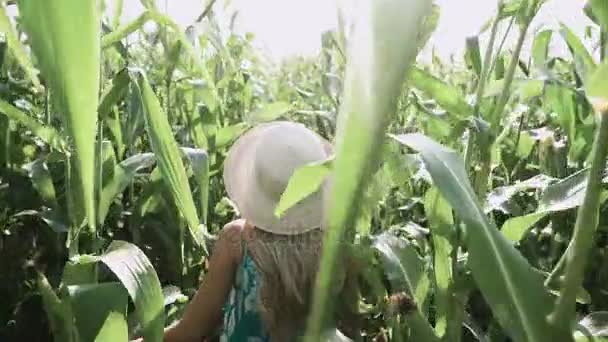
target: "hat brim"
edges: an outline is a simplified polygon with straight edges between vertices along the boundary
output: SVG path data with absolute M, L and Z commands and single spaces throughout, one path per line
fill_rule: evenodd
M 254 163 L 256 159 L 255 153 L 264 153 L 260 149 L 256 149 L 260 136 L 269 128 L 273 127 L 272 123 L 258 126 L 243 134 L 230 150 L 224 162 L 224 182 L 228 195 L 238 208 L 242 217 L 260 229 L 276 234 L 287 235 L 301 234 L 314 229 L 324 227 L 323 222 L 324 197 L 327 191 L 327 182 L 324 182 L 319 190 L 301 201 L 289 209 L 279 218 L 274 215 L 279 200 L 272 199 L 260 188 L 259 183 L 255 178 Z M 331 153 L 331 145 L 324 139 L 318 136 L 324 146 L 328 158 Z

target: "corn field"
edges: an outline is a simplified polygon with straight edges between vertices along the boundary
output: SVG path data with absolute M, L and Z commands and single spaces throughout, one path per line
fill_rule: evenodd
M 115 342 L 144 336 L 146 342 L 162 341 L 164 328 L 179 319 L 206 272 L 208 258 L 219 230 L 239 215 L 226 195 L 222 179 L 223 161 L 231 144 L 244 132 L 257 124 L 280 119 L 301 122 L 335 144 L 336 156 L 325 163 L 308 165 L 294 173 L 277 209 L 277 215 L 315 191 L 330 172 L 334 176 L 323 255 L 306 332 L 306 341 L 321 341 L 333 305 L 330 289 L 340 253 L 350 252 L 362 266 L 358 276 L 361 341 L 481 342 L 608 341 L 608 58 L 608 1 L 589 0 L 584 11 L 593 22 L 588 37 L 579 37 L 567 26 L 533 32 L 530 25 L 545 0 L 500 0 L 486 27 L 466 41 L 465 64 L 416 61 L 436 26 L 441 9 L 429 0 L 363 0 L 365 8 L 356 22 L 323 34 L 321 54 L 313 58 L 295 58 L 274 66 L 254 46 L 254 36 L 237 34 L 231 26 L 221 25 L 214 14 L 215 0 L 210 0 L 196 24 L 184 30 L 160 11 L 153 0 L 140 0 L 146 9 L 134 22 L 120 23 L 121 12 L 107 13 L 101 0 L 21 0 L 0 2 L 0 280 L 0 341 Z M 569 56 L 552 56 L 549 45 L 558 40 L 567 44 Z M 518 38 L 512 49 L 504 46 L 506 36 Z M 145 23 L 155 23 L 155 30 L 143 30 Z M 13 21 L 8 11 L 19 10 Z M 584 46 L 591 39 L 593 51 Z

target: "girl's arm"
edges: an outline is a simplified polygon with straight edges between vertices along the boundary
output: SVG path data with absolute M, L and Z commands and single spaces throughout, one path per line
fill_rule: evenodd
M 215 244 L 209 263 L 209 270 L 205 276 L 202 284 L 193 299 L 188 305 L 181 320 L 176 324 L 166 329 L 164 338 L 164 342 L 199 342 L 205 337 L 210 337 L 222 321 L 222 308 L 231 290 L 238 265 L 240 260 L 241 232 L 244 222 L 240 220 L 229 223 L 224 228 Z

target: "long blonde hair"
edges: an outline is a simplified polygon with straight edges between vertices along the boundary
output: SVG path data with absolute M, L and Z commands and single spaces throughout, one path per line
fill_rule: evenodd
M 254 237 L 247 242 L 247 247 L 257 267 L 260 277 L 260 283 L 258 287 L 258 301 L 263 322 L 270 335 L 272 341 L 292 341 L 298 332 L 303 332 L 312 300 L 312 295 L 319 264 L 322 249 L 323 231 L 316 229 L 302 234 L 291 236 L 285 236 L 270 233 L 254 228 Z M 343 276 L 338 284 L 337 289 L 342 289 Z

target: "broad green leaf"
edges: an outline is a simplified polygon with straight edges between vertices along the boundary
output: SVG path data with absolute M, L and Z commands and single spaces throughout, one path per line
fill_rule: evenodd
M 144 109 L 138 89 L 137 82 L 133 81 L 129 84 L 129 88 L 127 96 L 127 117 L 124 126 L 124 141 L 127 146 L 131 146 L 135 145 L 145 129 Z
M 156 272 L 148 259 L 142 251 L 134 245 L 123 241 L 113 241 L 105 254 L 100 257 L 100 261 L 107 265 L 118 278 L 126 289 L 134 303 L 137 316 L 143 328 L 145 341 L 147 342 L 162 342 L 165 318 L 164 307 L 164 300 L 161 287 Z
M 106 216 L 111 205 L 117 196 L 125 190 L 139 170 L 149 167 L 154 163 L 155 159 L 154 154 L 150 153 L 143 153 L 132 156 L 116 165 L 114 168 L 112 177 L 105 181 L 101 195 L 98 208 L 98 224 L 102 225 L 105 220 Z
M 32 182 L 32 184 L 37 191 L 44 204 L 49 207 L 54 208 L 58 207 L 57 201 L 55 187 L 46 163 L 44 159 L 38 159 L 23 166 L 23 169 L 27 171 L 28 175 Z
M 253 125 L 260 123 L 268 122 L 275 120 L 280 117 L 286 113 L 291 109 L 291 105 L 289 103 L 280 101 L 282 102 L 277 102 L 269 103 L 264 105 L 259 109 L 253 112 L 248 115 L 248 122 Z
M 422 23 L 422 28 L 417 38 L 418 52 L 422 50 L 429 40 L 437 28 L 440 19 L 441 13 L 441 7 L 435 3 L 432 3 L 430 14 L 425 17 Z
M 129 83 L 131 80 L 127 69 L 123 69 L 116 75 L 112 81 L 112 86 L 104 94 L 101 99 L 98 111 L 99 119 L 104 120 L 108 116 L 112 109 L 125 95 L 127 91 Z
M 6 12 L 6 5 L 3 1 L 0 5 L 0 31 L 4 35 L 9 48 L 12 54 L 21 66 L 30 80 L 31 80 L 35 88 L 40 88 L 40 82 L 38 78 L 37 71 L 31 61 L 25 49 L 21 43 L 14 29 Z
M 466 39 L 466 59 L 470 66 L 473 70 L 477 76 L 480 76 L 482 67 L 481 57 L 481 53 L 479 45 L 479 36 L 474 36 Z
M 577 132 L 576 111 L 576 94 L 572 89 L 552 84 L 546 85 L 544 97 L 546 106 L 551 110 L 558 114 L 558 121 L 561 127 L 566 133 L 570 141 L 575 141 Z
M 225 147 L 230 144 L 235 140 L 243 133 L 247 130 L 249 126 L 245 123 L 239 123 L 233 125 L 220 128 L 217 132 L 216 143 L 216 148 L 219 149 Z
M 115 28 L 119 26 L 121 17 L 123 12 L 123 0 L 117 0 L 114 5 L 115 10 L 112 17 L 112 27 Z
M 56 0 L 52 1 L 18 0 L 19 12 L 30 41 L 31 47 L 39 62 L 42 73 L 48 81 L 58 110 L 62 114 L 65 127 L 73 145 L 76 167 L 81 183 L 79 198 L 83 203 L 89 228 L 94 231 L 96 222 L 95 207 L 95 141 L 97 130 L 97 114 L 100 78 L 100 21 L 97 0 Z
M 423 0 L 376 0 L 362 2 L 360 17 L 349 43 L 348 62 L 346 69 L 344 87 L 336 133 L 336 153 L 333 172 L 334 182 L 331 188 L 327 235 L 324 241 L 323 254 L 305 341 L 310 342 L 319 340 L 331 305 L 330 289 L 337 264 L 338 251 L 346 227 L 352 227 L 358 215 L 357 204 L 381 155 L 378 151 L 385 138 L 385 130 L 396 109 L 397 102 L 409 70 L 418 52 L 417 45 L 411 43 L 419 37 L 423 19 L 431 13 L 431 2 Z
M 527 231 L 535 224 L 543 218 L 550 214 L 579 207 L 582 204 L 585 194 L 588 170 L 585 169 L 578 172 L 549 186 L 544 190 L 539 203 L 539 207 L 536 212 L 526 215 L 509 219 L 503 225 L 501 229 L 506 238 L 513 242 L 521 240 Z M 600 201 L 604 202 L 607 197 L 603 196 Z M 607 179 L 603 180 L 606 184 Z
M 99 259 L 97 256 L 87 255 L 77 255 L 70 258 L 64 267 L 61 283 L 62 286 L 67 286 L 89 284 L 94 284 L 98 283 L 98 263 Z
M 295 170 L 288 183 L 287 187 L 281 196 L 280 200 L 274 212 L 277 217 L 280 217 L 289 209 L 307 197 L 318 191 L 320 187 L 327 177 L 331 170 L 331 163 L 333 158 L 329 159 L 329 160 L 304 166 Z
M 593 58 L 576 34 L 569 29 L 566 25 L 562 24 L 560 26 L 560 33 L 562 37 L 566 42 L 572 55 L 573 55 L 575 67 L 577 72 L 584 82 L 590 74 L 594 71 L 596 64 Z
M 541 96 L 543 93 L 545 83 L 541 80 L 520 78 L 515 78 L 511 84 L 510 90 L 519 98 L 519 100 L 524 102 L 535 97 Z M 485 97 L 493 97 L 501 95 L 504 85 L 504 79 L 489 81 L 483 95 Z
M 19 212 L 13 215 L 13 217 L 28 216 L 34 216 L 39 218 L 47 224 L 54 232 L 59 233 L 65 233 L 69 231 L 69 220 L 62 215 L 58 209 L 53 209 L 49 210 L 27 210 Z
M 420 306 L 425 301 L 426 291 L 421 292 L 424 297 L 418 296 L 421 288 L 428 286 L 428 279 L 426 274 L 423 260 L 418 254 L 415 249 L 406 239 L 395 236 L 392 232 L 388 231 L 376 236 L 372 237 L 373 243 L 373 247 L 379 252 L 384 268 L 384 272 L 394 292 L 405 291 L 413 298 L 418 305 L 417 309 L 413 313 L 409 313 L 406 318 L 409 322 L 412 333 L 419 341 L 439 341 L 432 328 L 429 323 L 425 320 Z
M 70 304 L 66 301 L 59 298 L 51 286 L 47 279 L 42 273 L 38 273 L 37 279 L 36 281 L 39 292 L 42 298 L 42 302 L 50 324 L 51 331 L 56 342 L 79 342 L 78 334 L 74 325 L 74 316 Z
M 203 105 L 199 105 L 198 109 L 198 113 L 200 117 L 201 126 L 209 145 L 208 150 L 209 153 L 213 153 L 216 151 L 218 142 L 218 127 L 217 114 L 215 111 L 211 111 L 207 106 Z
M 109 342 L 120 341 L 128 341 L 128 331 L 126 318 L 128 299 L 128 294 L 124 287 L 119 283 L 103 283 L 99 284 L 76 285 L 68 287 L 72 309 L 76 320 L 76 325 L 79 335 L 81 341 Z
M 203 90 L 199 89 L 205 86 L 204 85 L 198 84 L 193 84 L 191 89 L 185 92 L 185 97 L 192 97 L 191 105 L 188 106 L 185 110 L 185 115 L 188 122 L 188 127 L 191 138 L 197 148 L 205 149 L 209 149 L 209 140 L 204 131 L 203 114 L 211 114 L 202 110 L 202 105 L 198 104 L 201 100 L 199 93 Z
M 104 122 L 109 132 L 109 139 L 112 140 L 116 149 L 118 159 L 123 159 L 126 148 L 125 142 L 123 136 L 123 128 L 119 112 L 115 108 L 111 112 L 109 116 L 105 118 Z
M 46 126 L 7 102 L 0 99 L 0 114 L 4 114 L 11 120 L 13 120 L 18 123 L 31 130 L 34 134 L 54 148 L 60 151 L 65 151 L 67 144 L 59 132 L 51 126 Z
M 103 187 L 108 181 L 114 177 L 114 171 L 116 167 L 117 163 L 116 155 L 111 141 L 105 140 L 101 142 L 98 152 L 100 156 L 98 162 L 98 166 L 101 172 L 99 175 L 100 179 L 98 182 L 98 191 L 102 191 Z
M 206 151 L 200 149 L 182 148 L 183 153 L 187 155 L 190 161 L 195 179 L 199 186 L 199 198 L 200 214 L 203 224 L 206 224 L 207 220 L 209 189 L 209 157 Z
M 552 30 L 544 30 L 537 34 L 535 37 L 532 48 L 532 57 L 533 65 L 538 69 L 543 69 L 546 65 L 549 49 L 549 44 L 550 44 L 553 32 Z
M 512 197 L 521 192 L 533 189 L 545 189 L 554 179 L 548 176 L 540 174 L 524 181 L 518 182 L 512 185 L 497 187 L 488 194 L 484 208 L 484 212 L 488 213 L 494 210 L 500 210 L 505 213 L 509 213 L 507 204 L 512 198 Z
M 359 206 L 360 213 L 355 225 L 355 231 L 361 236 L 368 236 L 372 227 L 372 220 L 378 209 L 379 205 L 387 195 L 395 183 L 391 180 L 390 170 L 389 172 L 388 168 L 383 167 L 376 172 L 373 176 L 368 187 L 360 199 Z
M 516 150 L 517 155 L 520 159 L 524 159 L 528 158 L 528 157 L 532 151 L 536 143 L 535 142 L 528 132 L 521 132 L 519 142 L 518 140 L 517 148 L 517 152 Z
M 170 49 L 166 52 L 167 60 L 165 79 L 168 80 L 172 80 L 175 69 L 180 59 L 181 49 L 182 44 L 179 40 L 174 43 Z
M 535 224 L 543 218 L 547 216 L 551 212 L 545 211 L 540 212 L 536 212 L 528 215 L 511 218 L 504 223 L 501 229 L 504 236 L 509 240 L 513 242 L 517 242 L 521 240 L 527 231 Z
M 538 273 L 533 271 L 526 260 L 496 228 L 486 217 L 470 184 L 460 156 L 455 152 L 420 134 L 408 134 L 392 137 L 398 141 L 421 153 L 426 167 L 432 178 L 435 185 L 467 227 L 465 243 L 469 253 L 468 263 L 476 282 L 498 321 L 515 341 L 547 341 L 548 335 L 564 336 L 558 327 L 550 327 L 545 317 L 551 312 L 552 298 L 543 286 L 543 279 Z
M 422 91 L 432 98 L 437 101 L 437 103 L 447 111 L 461 118 L 465 118 L 471 115 L 473 110 L 465 100 L 461 93 L 456 89 L 431 75 L 425 71 L 416 67 L 412 67 L 409 74 L 408 80 L 410 85 Z
M 608 62 L 604 62 L 594 71 L 586 83 L 586 95 L 588 99 L 593 106 L 595 111 L 598 113 L 604 113 L 608 112 L 608 85 L 606 81 L 608 78 Z
M 159 102 L 144 74 L 140 72 L 137 77 L 137 81 L 144 109 L 146 127 L 153 150 L 156 156 L 158 166 L 162 174 L 165 183 L 170 191 L 178 209 L 184 217 L 190 230 L 192 237 L 200 246 L 204 246 L 197 232 L 199 224 L 199 220 L 185 169 L 178 146 L 172 134 L 171 127 L 166 116 L 163 112 Z
M 151 12 L 145 11 L 138 17 L 134 20 L 128 24 L 117 28 L 113 32 L 109 33 L 102 37 L 101 42 L 102 48 L 106 48 L 114 44 L 127 37 L 127 36 L 143 27 L 144 24 L 152 18 Z
M 425 212 L 428 219 L 433 242 L 434 255 L 433 256 L 435 283 L 436 288 L 435 293 L 436 316 L 435 331 L 439 337 L 443 337 L 448 331 L 448 326 L 451 322 L 451 311 L 456 308 L 451 308 L 453 294 L 454 276 L 452 266 L 452 256 L 453 247 L 451 242 L 451 238 L 454 234 L 455 227 L 452 215 L 452 209 L 436 188 L 432 188 L 426 192 L 424 203 Z
M 608 30 L 608 3 L 602 0 L 590 0 L 591 5 L 593 13 L 601 25 L 604 30 Z

